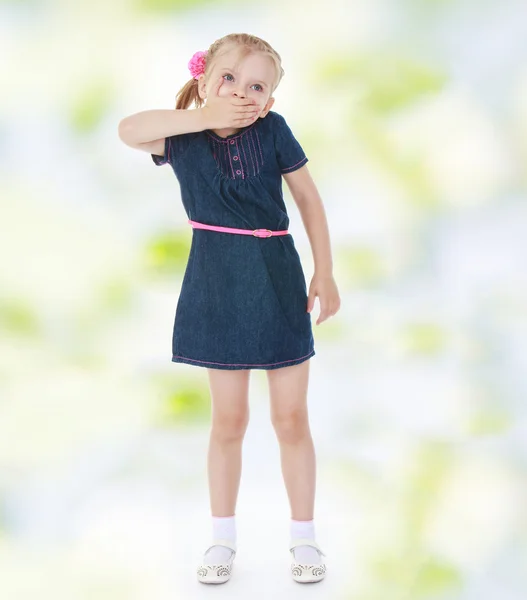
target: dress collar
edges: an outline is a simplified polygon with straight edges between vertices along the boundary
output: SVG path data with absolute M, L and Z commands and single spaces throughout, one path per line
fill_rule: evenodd
M 217 134 L 213 131 L 209 129 L 205 130 L 208 135 L 217 141 L 226 143 L 237 138 L 242 136 L 255 126 L 258 122 L 259 118 L 255 123 L 251 124 L 242 128 L 236 133 L 230 135 L 226 137 L 222 137 Z

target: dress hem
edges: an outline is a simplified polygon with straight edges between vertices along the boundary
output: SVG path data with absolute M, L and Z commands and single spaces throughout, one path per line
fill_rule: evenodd
M 314 348 L 313 350 L 303 357 L 286 361 L 281 361 L 276 363 L 258 364 L 230 364 L 208 361 L 197 360 L 177 355 L 172 355 L 172 362 L 190 364 L 196 366 L 213 368 L 225 370 L 257 369 L 270 370 L 280 368 L 286 366 L 292 366 L 301 363 L 316 355 Z

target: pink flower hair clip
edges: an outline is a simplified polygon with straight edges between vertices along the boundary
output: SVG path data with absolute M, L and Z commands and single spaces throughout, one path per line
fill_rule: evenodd
M 189 70 L 193 78 L 197 80 L 205 71 L 206 61 L 207 52 L 197 51 L 192 57 L 188 64 Z

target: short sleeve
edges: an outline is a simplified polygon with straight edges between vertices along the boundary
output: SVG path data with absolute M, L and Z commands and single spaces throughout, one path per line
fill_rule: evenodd
M 168 163 L 174 165 L 178 158 L 180 158 L 186 150 L 195 136 L 195 133 L 191 133 L 187 134 L 183 134 L 165 137 L 164 156 L 154 154 L 150 154 L 155 165 L 160 166 Z
M 284 117 L 276 112 L 276 123 L 274 129 L 274 138 L 277 161 L 282 174 L 290 173 L 304 166 L 308 161 L 304 151 L 300 144 L 294 136 Z

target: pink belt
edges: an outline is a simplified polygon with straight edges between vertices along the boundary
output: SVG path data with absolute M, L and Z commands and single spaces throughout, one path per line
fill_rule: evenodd
M 268 229 L 259 229 L 251 230 L 226 227 L 209 225 L 190 220 L 187 221 L 194 227 L 192 228 L 205 229 L 222 232 L 243 234 L 244 235 L 252 235 L 256 237 L 264 238 L 280 235 L 287 235 L 289 230 L 272 231 Z

